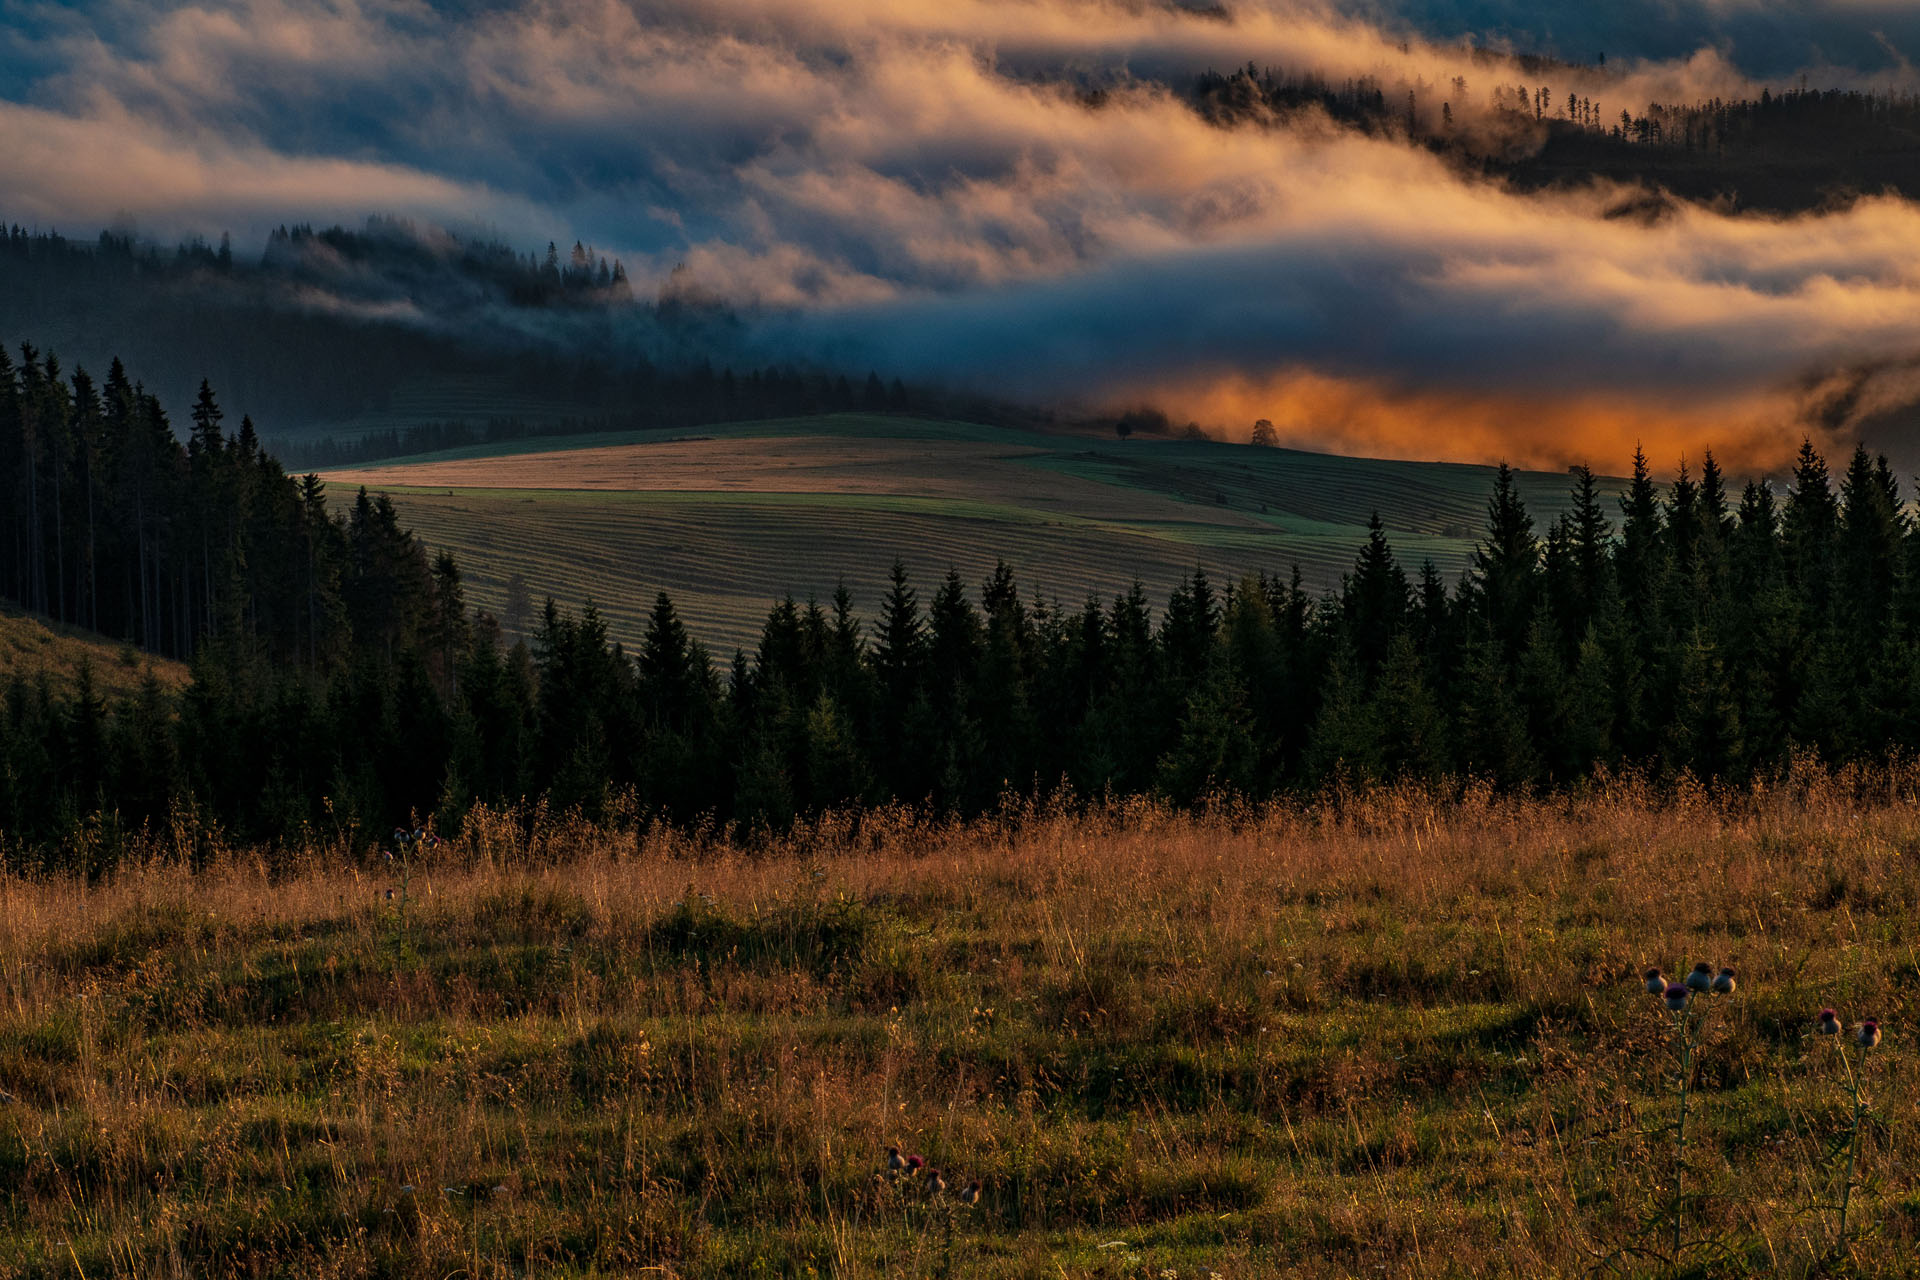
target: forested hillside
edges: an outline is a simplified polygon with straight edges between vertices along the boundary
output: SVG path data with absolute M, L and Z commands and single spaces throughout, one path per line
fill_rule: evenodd
M 1222 127 L 1285 122 L 1307 109 L 1320 110 L 1346 127 L 1409 140 L 1436 152 L 1467 172 L 1497 177 L 1525 189 L 1609 180 L 1739 209 L 1797 213 L 1884 191 L 1920 198 L 1920 98 L 1907 94 L 1803 87 L 1779 94 L 1764 89 L 1758 98 L 1646 104 L 1632 108 L 1564 90 L 1574 68 L 1549 59 L 1527 59 L 1511 66 L 1488 58 L 1487 76 L 1524 74 L 1509 83 L 1454 83 L 1417 89 L 1368 79 L 1331 81 L 1312 73 L 1254 65 L 1202 75 L 1188 90 L 1195 109 Z M 1469 111 L 1468 102 L 1491 103 L 1490 112 Z
M 206 380 L 259 421 L 292 466 L 323 467 L 480 441 L 592 431 L 646 428 L 864 408 L 917 409 L 953 400 L 865 370 L 855 376 L 744 357 L 736 315 L 672 280 L 652 299 L 635 300 L 623 268 L 577 243 L 566 257 L 551 243 L 542 258 L 375 218 L 364 231 L 283 227 L 254 261 L 195 240 L 167 250 L 112 231 L 86 242 L 18 226 L 0 227 L 0 336 L 29 336 L 97 371 L 121 355 L 144 373 L 145 389 L 177 409 Z
M 1837 483 L 1808 444 L 1783 496 L 1759 481 L 1735 491 L 1710 456 L 1662 489 L 1640 456 L 1618 511 L 1578 469 L 1570 511 L 1541 532 L 1502 467 L 1470 570 L 1456 582 L 1400 565 L 1379 522 L 1338 590 L 1315 598 L 1287 568 L 1221 585 L 1197 573 L 1161 603 L 1135 591 L 1076 603 L 1030 597 L 1004 566 L 982 583 L 914 580 L 898 565 L 887 597 L 865 611 L 843 593 L 825 607 L 777 601 L 754 651 L 715 658 L 690 639 L 670 599 L 660 595 L 637 653 L 611 642 L 600 617 L 546 608 L 531 646 L 502 647 L 494 620 L 468 610 L 453 557 L 430 557 L 383 498 L 364 493 L 342 514 L 328 513 L 318 480 L 290 478 L 260 447 L 250 421 L 231 432 L 210 386 L 188 410 L 189 442 L 174 443 L 165 408 L 116 364 L 101 387 L 27 348 L 0 380 L 0 476 L 9 495 L 0 591 L 31 608 L 192 660 L 194 680 L 182 696 L 74 697 L 16 678 L 0 722 L 0 822 L 11 858 L 53 856 L 80 825 L 122 833 L 189 814 L 208 826 L 269 841 L 329 823 L 363 836 L 419 814 L 454 827 L 470 803 L 535 801 L 602 819 L 672 818 L 780 827 L 798 815 L 898 800 L 978 813 L 1013 793 L 1156 793 L 1186 804 L 1220 792 L 1262 797 L 1360 777 L 1484 778 L 1506 787 L 1574 786 L 1600 766 L 1735 780 L 1779 767 L 1798 749 L 1845 761 L 1920 748 L 1920 537 L 1887 463 L 1857 449 Z

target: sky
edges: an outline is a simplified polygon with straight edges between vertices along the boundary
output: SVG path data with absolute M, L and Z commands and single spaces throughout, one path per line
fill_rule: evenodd
M 1417 86 L 1426 112 L 1444 97 L 1464 128 L 1490 127 L 1493 84 L 1528 79 L 1469 58 L 1464 47 L 1557 55 L 1587 67 L 1551 76 L 1554 92 L 1599 98 L 1606 113 L 1798 82 L 1919 89 L 1920 6 L 1883 0 L 1482 0 L 1226 0 L 1224 6 L 1108 0 L 211 0 L 191 5 L 112 0 L 66 5 L 0 0 L 0 219 L 84 235 L 111 224 L 163 239 L 230 232 L 244 252 L 280 222 L 347 223 L 388 214 L 532 247 L 578 238 L 625 262 L 642 293 L 669 280 L 748 310 L 760 349 L 1080 409 L 1151 402 L 1239 439 L 1263 416 L 1293 445 L 1357 453 L 1617 467 L 1633 446 L 1774 464 L 1808 431 L 1845 438 L 1863 414 L 1920 399 L 1920 209 L 1890 197 L 1796 218 L 1735 216 L 1693 207 L 1654 222 L 1616 217 L 1620 192 L 1526 195 L 1461 178 L 1425 151 L 1308 121 L 1222 130 L 1199 119 L 1168 87 L 1204 69 L 1257 64 Z

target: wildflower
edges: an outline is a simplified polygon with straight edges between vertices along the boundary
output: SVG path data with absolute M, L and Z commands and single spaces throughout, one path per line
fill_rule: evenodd
M 1668 984 L 1665 990 L 1665 1002 L 1668 1008 L 1676 1013 L 1686 1009 L 1689 999 L 1689 993 L 1688 988 L 1678 983 Z
M 917 1173 L 925 1167 L 925 1159 L 918 1155 L 908 1155 L 904 1163 L 904 1171 L 910 1173 Z
M 927 1171 L 925 1182 L 926 1192 L 932 1196 L 938 1196 L 946 1191 L 947 1185 L 938 1168 Z
M 886 1150 L 887 1154 L 887 1172 L 890 1177 L 896 1177 L 907 1168 L 907 1161 L 901 1154 L 897 1146 L 888 1146 Z
M 1704 993 L 1710 990 L 1713 980 L 1713 968 L 1708 962 L 1703 961 L 1696 964 L 1684 983 L 1687 988 L 1695 992 Z
M 1648 993 L 1656 996 L 1664 994 L 1667 985 L 1661 969 L 1657 966 L 1648 968 L 1644 976 L 1645 980 L 1644 985 Z
M 1841 1029 L 1841 1025 L 1833 1008 L 1829 1007 L 1821 1010 L 1816 1024 L 1817 1033 L 1823 1035 L 1838 1035 Z
M 1880 1027 L 1876 1019 L 1867 1019 L 1861 1023 L 1856 1032 L 1856 1043 L 1863 1049 L 1871 1049 L 1877 1046 L 1881 1037 Z
M 968 1206 L 977 1205 L 981 1197 L 982 1185 L 978 1179 L 973 1179 L 958 1194 L 959 1201 Z
M 1731 968 L 1722 968 L 1713 981 L 1712 986 L 1713 992 L 1724 995 L 1732 994 L 1735 990 L 1737 985 L 1735 971 Z

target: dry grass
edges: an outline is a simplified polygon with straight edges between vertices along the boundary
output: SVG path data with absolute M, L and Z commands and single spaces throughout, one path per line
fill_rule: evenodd
M 1873 778 L 1806 775 L 1736 798 L 1614 784 L 1565 803 L 1391 791 L 1314 806 L 1182 815 L 1141 803 L 1085 813 L 1021 811 L 964 827 L 894 815 L 821 825 L 754 849 L 665 831 L 613 835 L 538 815 L 528 824 L 484 814 L 418 872 L 403 917 L 386 866 L 355 869 L 326 847 L 269 860 L 233 850 L 196 875 L 165 856 L 106 883 L 0 881 L 0 1222 L 0 1277 L 599 1275 L 1563 1275 L 1666 1271 L 1672 1026 L 1639 987 L 1642 967 L 1706 958 L 1738 967 L 1743 988 L 1708 1025 L 1690 1129 L 1685 1274 L 1902 1272 L 1915 1240 L 1912 994 L 1920 973 L 1906 924 L 1920 896 L 1920 773 Z M 1869 1234 L 1836 1241 L 1832 1150 L 1849 1116 L 1829 1043 L 1808 1035 L 1816 1009 L 1884 1019 L 1854 1218 Z M 978 1209 L 933 1201 L 876 1177 L 889 1141 L 988 1188 Z
M 136 690 L 151 672 L 165 688 L 174 689 L 186 684 L 190 673 L 184 664 L 160 658 L 79 629 L 60 626 L 0 604 L 0 681 L 19 675 L 31 681 L 46 677 L 57 691 L 71 690 L 83 662 L 91 666 L 96 686 L 102 693 L 124 693 Z

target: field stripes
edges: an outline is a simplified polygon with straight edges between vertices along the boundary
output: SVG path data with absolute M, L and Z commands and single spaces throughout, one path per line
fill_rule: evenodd
M 1197 565 L 1218 581 L 1252 572 L 1287 573 L 1296 562 L 1311 582 L 1332 583 L 1349 567 L 1365 528 L 1319 524 L 1298 530 L 1233 528 L 1201 522 L 1139 524 L 1034 514 L 991 504 L 860 498 L 829 501 L 793 495 L 673 494 L 395 490 L 392 495 L 406 522 L 432 546 L 452 549 L 468 574 L 470 600 L 498 615 L 504 608 L 508 579 L 520 573 L 538 602 L 547 595 L 574 609 L 591 597 L 623 641 L 637 641 L 656 591 L 672 594 L 693 632 L 721 653 L 754 643 L 768 607 L 784 593 L 825 602 L 844 580 L 864 615 L 874 616 L 894 558 L 904 561 L 925 597 L 951 566 L 976 586 L 1002 558 L 1017 571 L 1026 590 L 1076 606 L 1091 592 L 1106 599 L 1139 580 L 1157 602 Z M 1401 551 L 1415 562 L 1429 556 L 1450 576 L 1464 566 L 1467 547 L 1451 540 L 1411 537 Z
M 939 420 L 852 414 L 475 446 L 345 470 L 328 477 L 338 502 L 362 484 L 392 494 L 405 520 L 432 545 L 453 550 L 467 571 L 473 603 L 500 614 L 511 577 L 523 576 L 537 606 L 547 594 L 571 609 L 592 598 L 621 640 L 636 641 L 657 591 L 671 593 L 694 632 L 721 654 L 754 643 L 770 604 L 785 593 L 824 601 L 845 581 L 864 616 L 874 616 L 892 562 L 904 561 L 925 598 L 951 566 L 975 586 L 1004 558 L 1027 589 L 1076 607 L 1090 592 L 1105 599 L 1139 581 L 1159 605 L 1176 582 L 1199 566 L 1219 582 L 1258 571 L 1284 575 L 1297 565 L 1314 590 L 1336 587 L 1366 536 L 1366 521 L 1378 511 L 1409 574 L 1430 558 L 1450 581 L 1463 569 L 1485 517 L 1494 477 L 1489 467 L 1350 458 L 1251 446 L 1033 431 Z M 1521 472 L 1518 487 L 1541 529 L 1568 506 L 1568 476 Z

